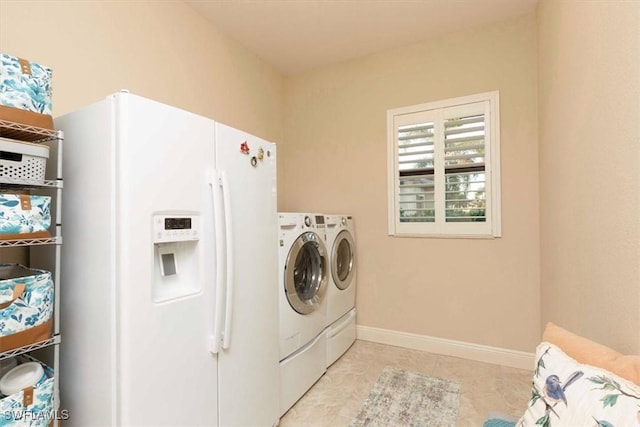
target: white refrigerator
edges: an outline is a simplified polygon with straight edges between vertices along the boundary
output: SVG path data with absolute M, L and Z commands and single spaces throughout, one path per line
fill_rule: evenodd
M 272 426 L 278 424 L 278 325 L 276 167 L 276 145 L 191 113 L 122 91 L 95 104 L 56 119 L 55 124 L 65 135 L 64 241 L 62 246 L 60 379 L 61 409 L 69 410 L 68 426 Z

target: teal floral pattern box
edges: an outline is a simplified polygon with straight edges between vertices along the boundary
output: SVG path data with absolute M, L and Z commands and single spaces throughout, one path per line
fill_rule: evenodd
M 0 53 L 0 119 L 8 120 L 52 129 L 52 69 L 43 65 L 4 53 Z
M 54 307 L 54 283 L 50 272 L 26 267 L 18 264 L 0 264 L 0 351 L 6 351 L 43 341 L 51 337 L 52 318 Z
M 22 390 L 9 396 L 0 396 L 0 427 L 49 427 L 56 416 L 53 399 L 54 373 L 53 369 L 34 358 L 26 355 L 18 356 L 19 363 L 32 362 L 37 362 L 42 365 L 44 372 L 43 376 L 34 387 Z
M 50 207 L 51 197 L 39 195 L 15 194 L 10 194 L 0 193 L 0 240 L 9 240 L 29 238 L 45 238 L 50 237 L 49 228 L 51 224 L 51 218 Z

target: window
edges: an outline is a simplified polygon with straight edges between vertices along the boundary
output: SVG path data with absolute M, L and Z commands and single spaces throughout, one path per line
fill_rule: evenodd
M 395 109 L 387 111 L 388 129 L 388 164 L 389 234 L 397 236 L 474 237 L 497 237 L 501 236 L 500 215 L 499 125 L 499 102 L 498 91 L 465 97 Z

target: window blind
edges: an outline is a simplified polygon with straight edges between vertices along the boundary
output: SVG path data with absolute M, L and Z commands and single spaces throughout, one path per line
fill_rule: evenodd
M 483 113 L 475 115 L 452 118 L 444 120 L 444 138 L 445 198 L 445 222 L 486 222 L 486 185 L 485 162 L 485 117 Z
M 498 92 L 480 94 L 394 109 L 387 112 L 388 128 L 388 156 L 389 231 L 390 235 L 451 237 L 497 237 L 501 236 L 500 213 L 499 113 Z
M 434 122 L 427 122 L 398 127 L 398 158 L 399 186 L 398 193 L 399 217 L 401 222 L 435 222 L 434 190 L 434 156 L 435 152 L 434 139 Z

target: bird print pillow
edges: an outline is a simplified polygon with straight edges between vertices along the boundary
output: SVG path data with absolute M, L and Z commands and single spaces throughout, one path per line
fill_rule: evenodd
M 532 386 L 532 392 L 527 411 L 516 425 L 520 427 L 531 426 L 549 426 L 640 427 L 640 387 L 605 370 L 591 366 L 578 363 L 553 344 L 542 342 L 536 349 L 536 362 Z

